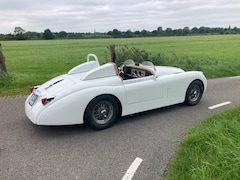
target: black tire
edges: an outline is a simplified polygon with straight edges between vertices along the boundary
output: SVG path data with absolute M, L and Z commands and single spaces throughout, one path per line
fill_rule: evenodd
M 189 86 L 186 93 L 185 100 L 185 104 L 191 106 L 198 104 L 202 97 L 203 91 L 203 85 L 201 81 L 197 80 L 196 80 L 192 82 Z
M 100 130 L 105 129 L 109 127 L 117 120 L 119 113 L 119 108 L 118 104 L 115 99 L 111 96 L 107 95 L 104 95 L 97 97 L 92 100 L 87 107 L 85 113 L 85 122 L 92 128 L 96 130 Z

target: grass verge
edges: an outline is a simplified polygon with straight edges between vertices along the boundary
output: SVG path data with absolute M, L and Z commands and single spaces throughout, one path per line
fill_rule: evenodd
M 239 141 L 240 133 L 240 107 L 237 107 L 224 112 L 209 118 L 194 127 L 186 136 L 180 143 L 179 149 L 169 165 L 166 180 L 186 180 L 199 179 L 203 180 L 216 179 L 240 179 L 240 173 L 239 169 L 240 165 L 240 139 Z

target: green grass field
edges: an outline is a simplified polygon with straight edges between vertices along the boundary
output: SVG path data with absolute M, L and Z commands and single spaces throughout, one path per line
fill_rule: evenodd
M 239 138 L 240 134 L 240 106 L 209 118 L 202 122 L 192 129 L 190 131 L 180 143 L 179 149 L 175 157 L 170 164 L 167 174 L 166 180 L 209 180 L 240 179 L 240 173 L 239 169 L 240 165 L 240 150 L 239 152 L 240 144 Z
M 207 78 L 214 78 L 219 77 L 239 75 L 240 63 L 239 51 L 240 41 L 240 35 L 216 35 L 214 36 L 193 36 L 171 37 L 141 38 L 117 39 L 100 39 L 78 40 L 54 40 L 46 41 L 42 40 L 34 41 L 2 41 L 3 51 L 6 59 L 6 63 L 9 75 L 0 77 L 0 96 L 22 95 L 28 93 L 28 89 L 30 86 L 40 84 L 53 77 L 66 72 L 73 67 L 85 61 L 88 53 L 93 53 L 97 55 L 101 63 L 107 63 L 110 59 L 110 54 L 108 48 L 110 44 L 115 44 L 117 51 L 126 46 L 129 48 L 135 48 L 146 51 L 149 55 L 149 60 L 154 60 L 155 65 L 165 65 L 176 66 L 184 69 L 185 70 L 199 70 L 203 71 Z

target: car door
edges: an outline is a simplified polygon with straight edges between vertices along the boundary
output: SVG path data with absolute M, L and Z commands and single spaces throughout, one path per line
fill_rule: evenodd
M 125 80 L 123 80 L 123 84 L 125 89 L 127 104 L 139 103 L 141 102 L 154 100 L 159 99 L 163 97 L 163 84 L 160 79 L 157 78 L 152 75 L 152 76 L 143 77 Z

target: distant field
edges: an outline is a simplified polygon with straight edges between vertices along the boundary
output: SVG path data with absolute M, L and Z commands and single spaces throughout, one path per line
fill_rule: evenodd
M 100 39 L 78 40 L 54 40 L 46 41 L 42 40 L 34 41 L 2 41 L 3 51 L 6 59 L 6 63 L 9 74 L 7 77 L 0 77 L 0 96 L 7 95 L 16 95 L 28 93 L 28 87 L 33 85 L 40 84 L 52 77 L 66 72 L 71 68 L 85 61 L 88 53 L 93 53 L 97 55 L 101 63 L 109 62 L 110 57 L 108 49 L 110 44 L 116 44 L 116 51 L 126 45 L 129 47 L 135 47 L 139 49 L 144 50 L 154 55 L 160 52 L 171 58 L 175 58 L 174 63 L 168 65 L 175 65 L 183 68 L 187 67 L 187 70 L 202 70 L 206 75 L 209 78 L 238 75 L 240 74 L 240 58 L 239 54 L 240 40 L 240 35 L 216 35 L 214 36 L 197 36 L 167 37 L 145 38 L 113 39 Z M 204 64 L 205 67 L 195 69 L 196 62 L 208 62 Z M 186 59 L 185 64 L 189 62 L 188 66 L 183 66 L 181 59 Z M 192 59 L 195 64 L 195 66 L 191 66 Z M 211 66 L 207 66 L 209 62 Z

